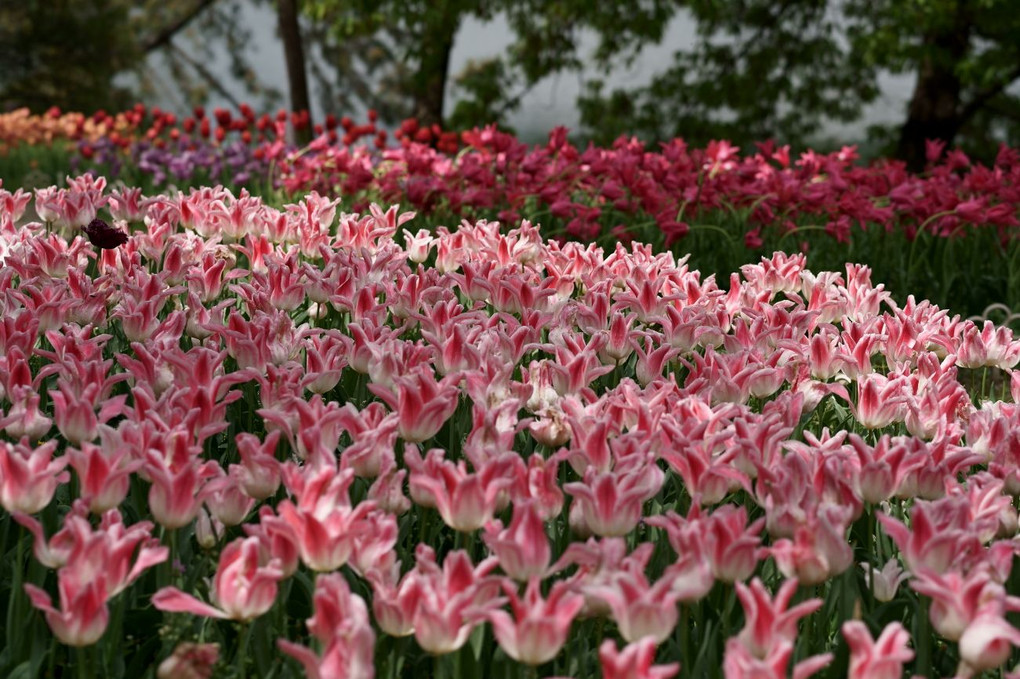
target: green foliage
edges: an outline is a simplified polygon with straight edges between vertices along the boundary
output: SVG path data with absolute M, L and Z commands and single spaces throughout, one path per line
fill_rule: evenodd
M 818 131 L 823 120 L 850 121 L 859 116 L 863 105 L 877 98 L 876 67 L 843 46 L 836 18 L 827 3 L 811 0 L 778 3 L 760 0 L 729 2 L 698 0 L 686 4 L 697 21 L 697 40 L 693 49 L 676 51 L 673 65 L 655 76 L 648 86 L 604 94 L 602 82 L 591 82 L 581 101 L 582 121 L 602 141 L 629 130 L 655 139 L 681 136 L 695 144 L 725 137 L 741 145 L 771 137 L 798 144 Z
M 26 106 L 35 112 L 41 112 L 55 105 L 65 110 L 93 111 L 97 109 L 118 110 L 130 103 L 130 93 L 112 84 L 114 76 L 130 67 L 141 53 L 125 28 L 128 22 L 130 3 L 116 0 L 26 0 L 0 4 L 0 111 Z
M 607 65 L 614 59 L 631 60 L 643 45 L 660 39 L 673 9 L 671 0 L 645 0 L 629 3 L 590 3 L 577 0 L 527 0 L 513 3 L 506 0 L 443 0 L 439 2 L 390 0 L 305 0 L 300 7 L 313 24 L 329 26 L 330 44 L 342 48 L 346 42 L 353 51 L 361 41 L 372 39 L 387 52 L 386 64 L 376 63 L 379 83 L 359 97 L 366 105 L 376 107 L 378 98 L 401 99 L 403 104 L 379 111 L 384 119 L 394 121 L 409 115 L 459 128 L 504 122 L 507 114 L 517 109 L 524 94 L 540 80 L 555 73 L 580 69 L 587 55 L 580 53 L 580 40 L 584 31 L 595 31 L 600 41 L 592 57 L 600 64 Z M 468 19 L 488 20 L 503 12 L 513 30 L 514 41 L 506 53 L 481 63 L 470 64 L 461 74 L 448 74 L 448 62 L 453 40 L 462 23 Z M 454 80 L 459 101 L 451 113 L 443 111 L 441 100 L 448 76 Z M 358 79 L 358 74 L 346 70 L 340 77 Z
M 356 69 L 346 69 L 338 73 L 341 89 L 348 78 L 360 83 L 359 103 L 377 109 L 384 120 L 392 122 L 414 114 L 427 124 L 443 122 L 442 106 L 450 55 L 455 35 L 462 21 L 470 16 L 491 18 L 486 0 L 393 1 L 375 2 L 368 0 L 304 0 L 300 5 L 302 12 L 317 24 L 312 30 L 326 29 L 320 39 L 330 52 L 346 55 L 340 60 L 352 64 L 359 60 L 358 54 L 365 44 L 371 44 L 376 51 L 376 57 L 370 67 L 374 82 L 360 78 Z
M 494 58 L 478 62 L 471 62 L 455 79 L 455 91 L 464 96 L 458 99 L 454 109 L 444 122 L 446 126 L 455 129 L 469 128 L 478 125 L 480 121 L 499 121 L 505 117 L 506 112 L 517 107 L 521 101 L 519 96 L 506 96 L 516 87 L 516 82 L 501 59 Z M 512 129 L 502 125 L 501 129 L 514 134 Z
M 952 83 L 923 93 L 932 101 L 941 96 L 951 103 L 949 119 L 965 148 L 987 159 L 1000 142 L 1017 138 L 1020 102 L 1006 90 L 1020 77 L 1020 17 L 1012 0 L 908 0 L 852 0 L 842 3 L 819 0 L 691 0 L 675 4 L 689 11 L 697 24 L 697 38 L 693 47 L 675 52 L 673 63 L 644 86 L 607 91 L 600 80 L 590 82 L 579 103 L 586 131 L 602 143 L 624 132 L 655 140 L 681 136 L 698 146 L 712 139 L 726 138 L 742 146 L 768 137 L 799 145 L 813 140 L 823 122 L 858 120 L 864 106 L 878 98 L 877 76 L 883 71 L 902 74 L 923 73 L 943 67 L 959 79 L 959 92 L 952 91 Z M 894 140 L 892 130 L 877 130 L 874 139 Z
M 168 96 L 187 106 L 205 104 L 211 89 L 235 104 L 229 91 L 206 66 L 218 45 L 226 47 L 231 78 L 242 85 L 248 95 L 262 98 L 262 109 L 279 101 L 279 93 L 261 82 L 243 54 L 251 35 L 240 18 L 242 3 L 231 0 L 28 0 L 0 3 L 0 112 L 25 106 L 37 113 L 52 107 L 83 112 L 124 110 L 140 98 L 157 94 Z M 170 83 L 149 70 L 145 57 L 158 50 L 165 58 L 171 74 Z M 135 84 L 122 77 L 137 75 Z

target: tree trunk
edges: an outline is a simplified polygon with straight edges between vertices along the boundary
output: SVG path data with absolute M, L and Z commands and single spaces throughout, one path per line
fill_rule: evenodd
M 284 47 L 291 111 L 310 111 L 310 104 L 304 51 L 298 19 L 297 0 L 279 0 L 278 8 L 279 29 Z M 307 126 L 295 132 L 297 143 L 304 144 L 310 142 L 312 125 L 310 117 Z
M 908 117 L 901 130 L 896 156 L 907 163 L 908 169 L 917 172 L 923 170 L 926 163 L 925 140 L 941 140 L 951 145 L 963 122 L 963 108 L 961 100 L 961 81 L 955 70 L 956 66 L 966 55 L 970 48 L 971 19 L 965 9 L 966 0 L 960 0 L 957 6 L 956 20 L 943 30 L 925 35 L 923 39 L 926 54 L 921 59 L 917 81 L 908 110 Z
M 421 57 L 418 72 L 413 80 L 413 115 L 423 127 L 434 124 L 444 125 L 444 97 L 450 59 L 455 35 L 460 23 L 459 12 L 440 11 L 425 21 L 423 28 Z

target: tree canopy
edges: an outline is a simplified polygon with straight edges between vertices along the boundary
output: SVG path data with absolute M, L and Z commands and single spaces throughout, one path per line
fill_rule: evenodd
M 189 106 L 203 103 L 211 89 L 232 102 L 231 91 L 207 66 L 214 45 L 225 45 L 230 59 L 230 76 L 243 84 L 246 92 L 273 101 L 277 92 L 262 83 L 240 54 L 249 37 L 242 22 L 238 20 L 241 4 L 236 0 L 23 0 L 0 3 L 0 110 L 27 107 L 38 113 L 51 107 L 88 112 L 121 109 L 160 88 Z M 171 82 L 160 82 L 146 66 L 146 55 L 161 52 L 170 68 Z M 122 76 L 136 74 L 135 82 Z M 189 40 L 174 39 L 188 33 Z
M 140 53 L 138 44 L 126 36 L 123 28 L 129 21 L 128 3 L 117 0 L 25 0 L 0 4 L 0 111 L 25 106 L 37 111 L 45 110 L 52 106 L 75 110 L 111 109 L 126 106 L 131 99 L 128 91 L 113 84 L 114 77 L 131 66 Z
M 874 130 L 877 138 L 885 141 L 887 150 L 917 169 L 923 166 L 925 138 L 960 143 L 971 152 L 990 158 L 1000 142 L 1020 143 L 1020 98 L 1010 89 L 1020 77 L 1020 14 L 1011 0 L 688 0 L 676 4 L 690 12 L 697 25 L 698 38 L 694 46 L 676 51 L 672 66 L 655 75 L 649 85 L 606 92 L 601 82 L 592 82 L 580 103 L 584 123 L 591 133 L 602 138 L 626 131 L 652 137 L 682 136 L 697 142 L 720 136 L 743 143 L 772 136 L 785 142 L 805 142 L 827 120 L 853 122 L 878 95 L 877 79 L 880 72 L 915 75 L 917 80 L 903 123 L 896 129 Z

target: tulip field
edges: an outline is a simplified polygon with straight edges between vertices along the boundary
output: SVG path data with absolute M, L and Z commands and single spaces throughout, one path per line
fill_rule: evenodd
M 551 679 L 1020 678 L 1020 346 L 1011 309 L 1020 307 L 1020 153 L 1004 147 L 991 169 L 932 143 L 928 171 L 915 177 L 891 161 L 861 166 L 852 149 L 796 157 L 771 143 L 744 155 L 724 142 L 689 150 L 680 139 L 650 151 L 635 140 L 579 150 L 558 130 L 532 148 L 493 128 L 457 134 L 405 122 L 395 133 L 330 118 L 304 148 L 287 142 L 288 127 L 308 124 L 302 117 L 200 112 L 184 120 L 138 108 L 112 116 L 4 114 L 0 119 L 0 676 L 16 678 L 283 679 Z

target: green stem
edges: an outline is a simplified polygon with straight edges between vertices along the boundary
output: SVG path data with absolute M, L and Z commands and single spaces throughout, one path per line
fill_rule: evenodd
M 787 238 L 801 232 L 808 231 L 824 231 L 826 226 L 816 225 L 803 225 L 790 230 L 781 236 L 778 242 L 781 243 Z
M 725 596 L 725 603 L 723 609 L 723 618 L 722 622 L 723 626 L 724 637 L 728 639 L 731 626 L 731 617 L 736 601 L 736 588 L 731 586 L 727 588 Z
M 418 544 L 425 543 L 426 539 L 425 511 L 418 511 L 417 514 L 419 529 L 418 540 Z M 414 545 L 411 547 L 415 547 L 418 545 Z
M 178 533 L 178 529 L 171 529 L 169 536 L 169 552 L 168 561 L 170 565 L 172 581 L 177 584 L 180 579 L 181 573 L 177 569 L 175 565 L 179 557 Z
M 123 654 L 123 625 L 124 611 L 127 606 L 128 593 L 123 592 L 117 597 L 117 601 L 112 607 L 112 618 L 108 629 L 113 632 L 105 634 L 102 641 L 104 645 L 98 653 L 98 657 L 102 664 L 102 675 L 106 674 L 105 669 L 112 665 L 117 654 Z
M 76 673 L 79 679 L 90 679 L 92 676 L 88 667 L 88 661 L 87 650 L 83 647 L 79 647 L 75 649 L 76 667 Z
M 931 647 L 931 637 L 928 617 L 929 601 L 927 597 L 919 595 L 915 618 L 915 624 L 914 643 L 916 651 L 916 659 L 914 673 L 921 676 L 932 676 Z
M 85 273 L 88 278 L 94 280 L 99 277 L 98 264 L 98 252 L 95 257 L 89 257 L 88 261 L 87 261 Z
M 462 531 L 456 530 L 454 532 L 454 544 L 453 548 L 455 551 L 463 548 L 464 540 L 464 535 Z
M 808 654 L 813 653 L 815 649 L 820 647 L 816 638 L 816 622 L 818 616 L 814 613 L 808 616 L 808 633 L 807 637 L 808 645 Z M 811 590 L 811 593 L 816 597 L 819 593 L 820 585 L 814 585 Z
M 689 231 L 693 232 L 705 230 L 709 230 L 716 231 L 732 242 L 734 239 L 730 233 L 718 225 L 706 224 L 689 225 Z
M 156 566 L 156 577 L 158 589 L 168 586 L 172 583 L 172 552 L 167 560 Z M 169 530 L 164 526 L 159 526 L 159 533 L 158 538 L 161 544 L 168 544 L 167 534 Z
M 688 604 L 681 604 L 680 630 L 680 647 L 681 657 L 685 663 L 691 663 L 690 642 L 690 629 L 691 625 L 690 616 L 690 608 Z
M 866 552 L 870 554 L 873 553 L 877 556 L 877 563 L 878 567 L 884 567 L 881 550 L 881 541 L 876 534 L 875 508 L 872 508 L 867 514 L 867 526 L 868 528 Z M 875 576 L 877 572 L 875 564 L 869 564 L 870 571 L 868 583 L 871 596 L 870 602 L 872 606 L 875 604 Z
M 23 648 L 21 633 L 24 626 L 22 622 L 26 616 L 21 610 L 24 597 L 23 587 L 24 541 L 19 530 L 17 534 L 16 557 L 13 568 L 13 579 L 11 587 L 11 593 L 7 612 L 6 627 L 8 647 L 13 654 L 15 650 Z M 15 657 L 20 660 L 20 655 Z
M 934 214 L 929 217 L 922 222 L 918 228 L 917 234 L 924 233 L 928 225 L 931 222 L 942 217 L 950 215 L 955 213 L 955 209 L 951 210 L 943 211 Z
M 240 643 L 237 656 L 235 662 L 239 679 L 245 679 L 246 675 L 247 655 L 247 651 L 252 633 L 253 628 L 253 624 L 249 622 L 242 622 L 240 632 Z

